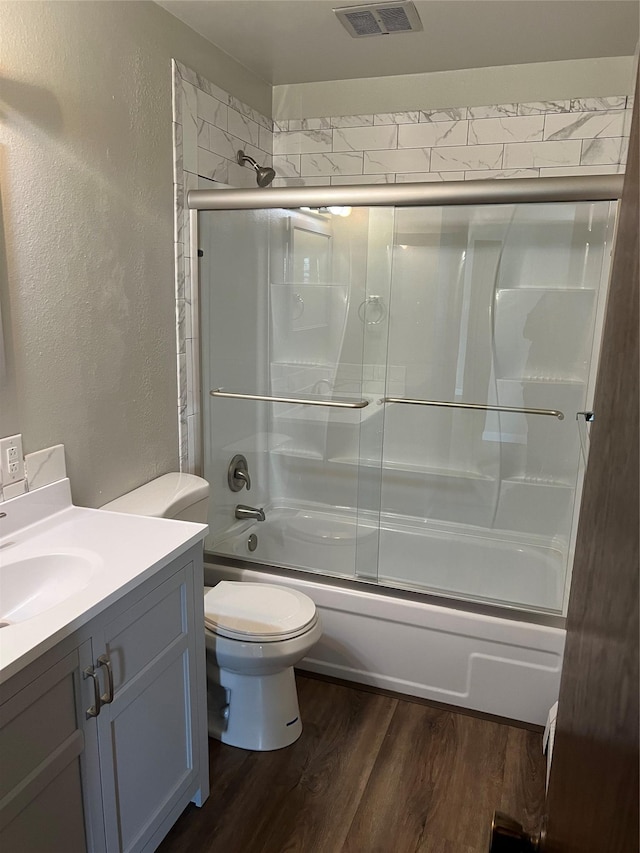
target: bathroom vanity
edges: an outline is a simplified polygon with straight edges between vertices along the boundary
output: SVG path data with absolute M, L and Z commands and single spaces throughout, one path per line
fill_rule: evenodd
M 67 480 L 34 492 L 1 505 L 6 516 L 0 519 L 0 616 L 9 624 L 0 631 L 0 848 L 9 851 L 153 851 L 190 800 L 199 805 L 208 797 L 208 764 L 202 587 L 202 541 L 206 526 L 72 507 Z M 59 586 L 70 582 L 78 587 L 49 608 Z M 33 590 L 20 587 L 20 575 L 31 571 Z M 63 557 L 73 569 L 65 574 L 58 559 Z

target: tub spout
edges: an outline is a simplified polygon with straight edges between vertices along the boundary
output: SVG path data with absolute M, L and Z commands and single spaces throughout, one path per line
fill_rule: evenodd
M 267 520 L 263 508 L 256 508 L 244 505 L 237 505 L 235 509 L 235 518 L 240 520 L 253 519 L 261 522 Z

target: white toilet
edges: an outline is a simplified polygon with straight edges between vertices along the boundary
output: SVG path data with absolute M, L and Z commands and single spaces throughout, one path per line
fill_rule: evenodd
M 208 716 L 209 734 L 225 743 L 250 750 L 274 750 L 290 745 L 299 737 L 302 731 L 293 667 L 304 657 L 321 636 L 321 624 L 312 599 L 296 590 L 277 585 L 222 581 L 214 587 L 204 589 L 205 633 L 207 662 Z M 104 510 L 206 523 L 210 484 L 196 475 L 175 473 L 162 476 L 103 506 Z

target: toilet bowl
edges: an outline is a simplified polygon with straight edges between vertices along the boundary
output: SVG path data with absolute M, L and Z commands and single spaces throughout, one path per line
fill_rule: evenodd
M 313 600 L 296 590 L 273 585 L 224 581 L 204 591 L 209 734 L 227 744 L 251 750 L 274 750 L 290 745 L 299 737 L 302 731 L 293 666 L 305 656 L 322 634 L 321 625 Z M 210 484 L 196 475 L 172 473 L 162 476 L 103 506 L 104 510 L 206 523 Z
M 302 729 L 293 667 L 306 655 L 323 633 L 313 600 L 296 590 L 274 585 L 222 581 L 215 587 L 205 589 L 204 605 L 205 610 L 208 698 L 208 722 L 209 734 L 227 744 L 251 750 L 274 750 L 288 746 L 300 736 Z

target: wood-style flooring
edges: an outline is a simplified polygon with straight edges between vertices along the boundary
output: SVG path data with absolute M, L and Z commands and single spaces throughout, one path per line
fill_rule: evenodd
M 190 804 L 160 847 L 159 853 L 418 853 L 487 853 L 490 824 L 495 808 L 509 813 L 533 831 L 543 810 L 545 769 L 540 733 L 422 703 L 297 674 L 299 701 L 304 730 L 299 740 L 289 748 L 272 752 L 251 752 L 227 746 L 210 739 L 211 796 L 201 809 Z

